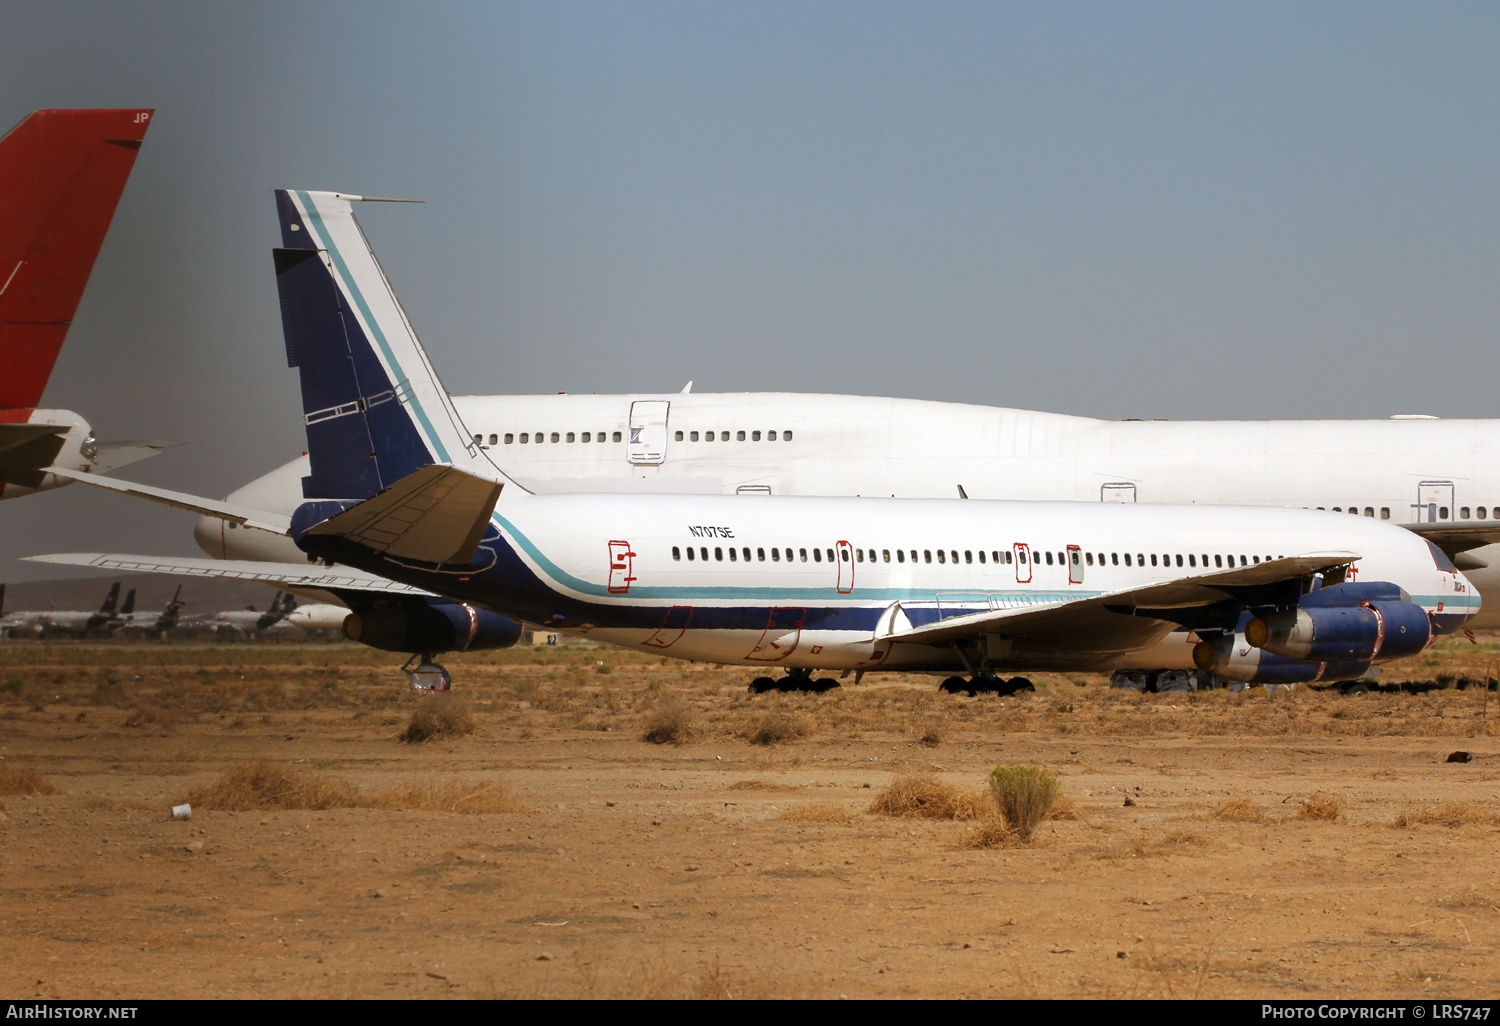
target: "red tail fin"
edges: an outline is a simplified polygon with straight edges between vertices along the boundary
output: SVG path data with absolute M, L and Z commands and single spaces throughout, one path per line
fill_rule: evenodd
M 153 110 L 44 110 L 33 113 L 0 140 L 0 408 L 34 407 L 38 404 L 144 136 Z

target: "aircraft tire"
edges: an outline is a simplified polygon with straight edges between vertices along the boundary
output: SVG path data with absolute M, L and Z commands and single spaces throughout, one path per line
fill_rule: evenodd
M 1342 689 L 1345 696 L 1360 696 L 1368 694 L 1371 689 L 1369 685 L 1363 682 L 1357 681 L 1346 686 Z
M 940 691 L 945 693 L 974 695 L 969 681 L 962 677 L 954 676 L 945 679 L 940 686 Z
M 1025 677 L 1017 676 L 1012 678 L 1006 683 L 1010 694 L 1023 691 L 1032 692 L 1036 690 L 1032 681 Z
M 762 676 L 754 679 L 749 685 L 748 690 L 752 693 L 758 694 L 773 690 L 777 687 L 777 681 L 773 678 L 766 676 Z

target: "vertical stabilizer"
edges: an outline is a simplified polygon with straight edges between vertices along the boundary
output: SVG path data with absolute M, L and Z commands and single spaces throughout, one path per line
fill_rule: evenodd
M 0 139 L 0 408 L 32 408 L 39 403 L 153 113 L 147 109 L 44 110 L 33 113 Z
M 99 609 L 99 614 L 107 616 L 112 616 L 115 612 L 119 597 L 121 586 L 120 582 L 114 582 L 111 587 L 106 598 Z
M 276 192 L 284 246 L 274 252 L 288 361 L 300 374 L 311 473 L 302 480 L 307 499 L 368 499 L 429 464 L 446 464 L 487 480 L 503 480 L 464 427 L 352 213 L 351 203 L 362 198 L 334 192 L 280 191 Z

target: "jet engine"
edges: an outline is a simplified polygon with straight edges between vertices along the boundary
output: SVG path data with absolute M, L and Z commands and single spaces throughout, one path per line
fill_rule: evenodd
M 1324 681 L 1357 680 L 1369 674 L 1370 660 L 1316 661 L 1288 658 L 1251 644 L 1244 634 L 1233 634 L 1202 641 L 1193 650 L 1194 662 L 1199 668 L 1228 679 L 1254 684 L 1285 684 Z
M 1433 638 L 1432 624 L 1425 611 L 1414 603 L 1403 601 L 1362 602 L 1359 606 L 1301 606 L 1252 618 L 1245 626 L 1245 638 L 1252 646 L 1289 659 L 1323 662 L 1351 660 L 1395 659 L 1421 652 Z
M 468 651 L 512 647 L 519 639 L 523 630 L 519 622 L 463 603 L 434 598 L 414 599 L 372 605 L 346 617 L 342 629 L 346 638 L 386 651 L 427 654 L 450 651 Z

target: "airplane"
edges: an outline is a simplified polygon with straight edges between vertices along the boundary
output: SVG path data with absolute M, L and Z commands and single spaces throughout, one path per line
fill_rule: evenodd
M 168 442 L 99 442 L 86 420 L 76 412 L 37 408 L 154 111 L 147 109 L 111 110 L 39 110 L 28 116 L 0 139 L 0 356 L 7 370 L 0 377 L 0 500 L 67 485 L 71 480 L 47 473 L 53 466 L 79 472 L 107 472 L 158 454 Z
M 165 641 L 168 632 L 177 626 L 184 603 L 181 599 L 182 586 L 179 586 L 171 599 L 159 613 L 137 612 L 133 609 L 135 590 L 131 590 L 115 619 L 112 634 L 128 636 L 139 634 L 151 634 Z
M 797 393 L 693 393 L 690 384 L 681 394 L 454 396 L 451 403 L 474 445 L 496 458 L 519 485 L 535 493 L 628 492 L 711 494 L 1011 498 L 1106 502 L 1200 503 L 1304 507 L 1401 524 L 1436 542 L 1481 590 L 1500 596 L 1500 421 L 1401 415 L 1388 420 L 1190 421 L 1110 421 L 1016 409 L 909 399 Z M 196 523 L 195 541 L 215 558 L 302 563 L 308 557 L 276 529 L 208 514 Z M 312 472 L 305 454 L 230 493 L 227 503 L 289 517 L 304 500 L 303 482 Z M 1473 626 L 1500 627 L 1499 600 L 1482 610 Z M 362 234 L 344 247 L 364 260 L 370 246 Z
M 218 612 L 212 616 L 193 620 L 183 626 L 190 629 L 206 629 L 213 630 L 225 636 L 256 636 L 280 622 L 295 608 L 296 598 L 288 592 L 278 591 L 266 611 L 257 611 L 253 604 L 244 610 L 231 610 Z
M 1024 685 L 1001 674 L 1030 671 L 1200 670 L 1247 683 L 1355 680 L 1386 661 L 1412 656 L 1477 615 L 1482 600 L 1469 580 L 1431 541 L 1378 519 L 1278 508 L 989 500 L 651 494 L 534 493 L 509 476 L 467 430 L 352 217 L 353 195 L 278 191 L 284 241 L 275 258 L 289 364 L 299 370 L 309 454 L 304 500 L 290 515 L 99 478 L 93 484 L 285 534 L 316 566 L 81 553 L 30 557 L 45 562 L 241 577 L 329 591 L 352 608 L 345 635 L 374 647 L 413 655 L 412 687 L 444 691 L 451 680 L 437 653 L 514 645 L 522 621 L 632 649 L 682 658 L 786 670 L 786 678 L 758 677 L 752 687 L 829 687 L 816 673 L 892 671 L 946 674 L 949 689 L 993 690 Z
M 86 638 L 99 634 L 107 634 L 116 621 L 116 612 L 121 586 L 120 582 L 114 582 L 97 612 L 75 611 L 15 611 L 0 618 L 0 628 L 8 638 L 23 634 L 42 639 L 63 635 Z
M 282 622 L 275 626 L 311 630 L 328 630 L 339 631 L 351 611 L 347 606 L 325 603 L 296 604 Z

